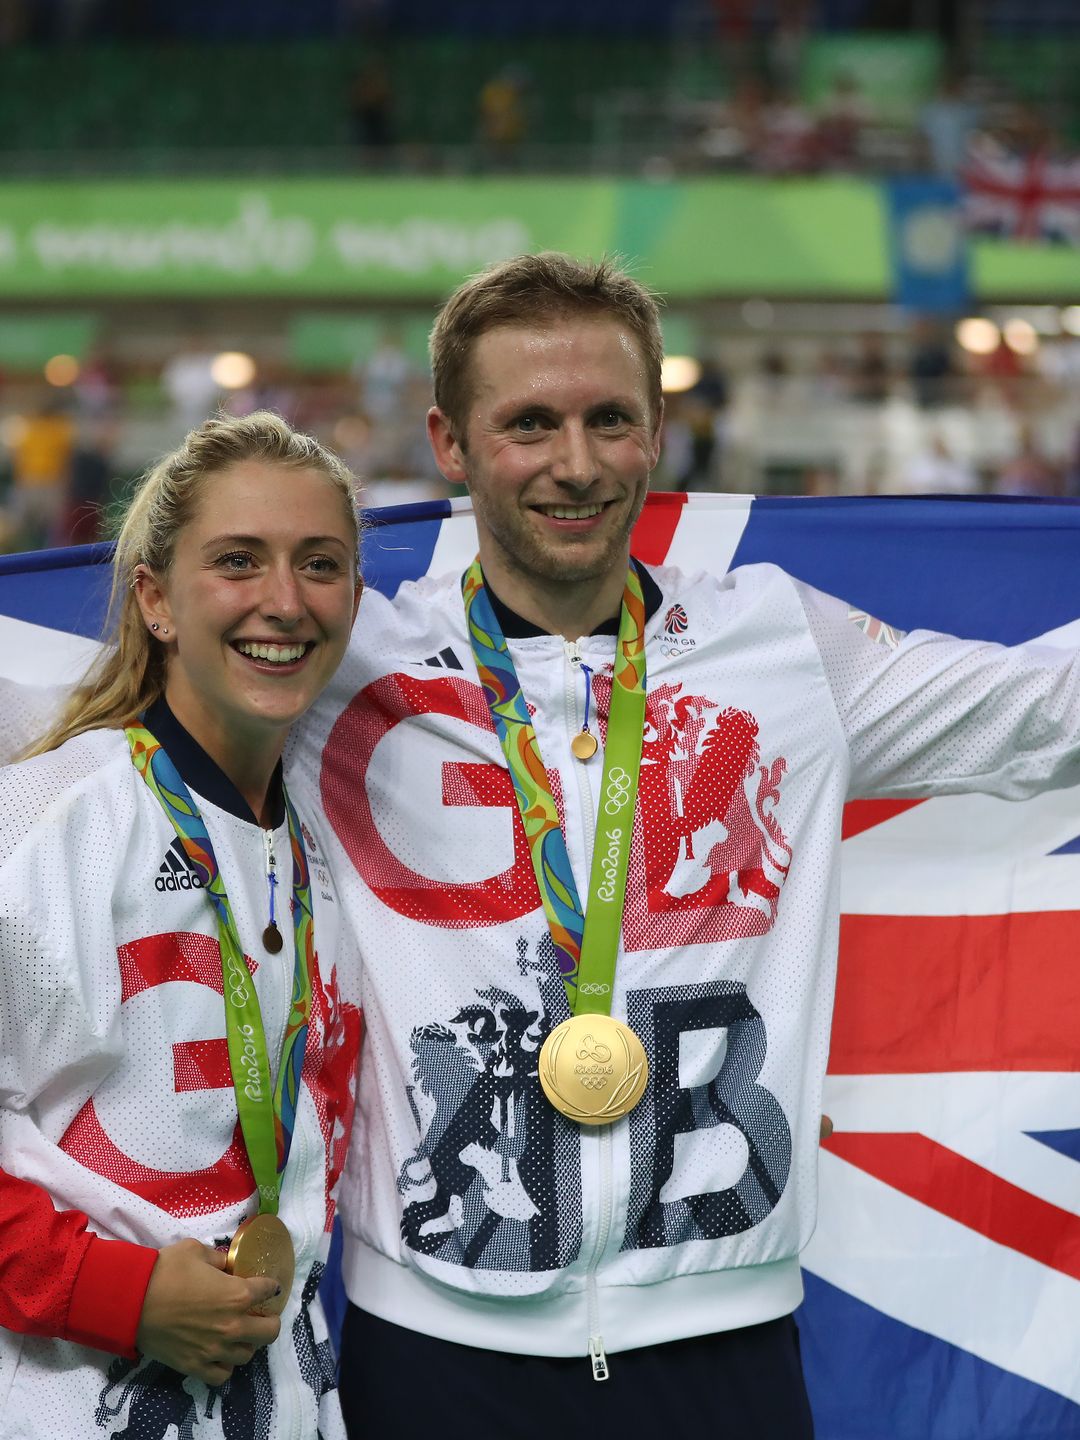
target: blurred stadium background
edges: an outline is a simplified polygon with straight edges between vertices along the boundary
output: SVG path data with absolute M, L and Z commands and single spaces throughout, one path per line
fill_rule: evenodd
M 186 0 L 180 7 L 129 0 L 0 0 L 0 549 L 98 539 L 104 513 L 140 469 L 220 403 L 239 411 L 268 403 L 337 446 L 365 479 L 374 505 L 442 494 L 422 432 L 428 393 L 425 342 L 433 307 L 460 278 L 501 255 L 545 247 L 624 254 L 640 277 L 667 294 L 668 410 L 660 485 L 769 493 L 1080 493 L 1080 4 L 1066 0 L 545 0 L 526 6 L 491 0 Z

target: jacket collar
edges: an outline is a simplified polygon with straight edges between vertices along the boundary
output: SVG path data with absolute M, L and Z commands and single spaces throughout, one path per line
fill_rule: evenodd
M 505 638 L 521 639 L 547 635 L 546 631 L 520 616 L 501 601 L 485 580 L 485 587 L 495 615 Z M 635 558 L 632 563 L 640 579 L 644 598 L 646 623 L 658 611 L 663 601 L 662 592 L 649 571 Z M 617 636 L 620 622 L 620 611 L 594 629 L 593 634 Z
M 219 808 L 247 822 L 260 824 L 250 807 L 231 780 L 177 719 L 162 696 L 147 708 L 142 720 L 146 728 L 160 743 L 188 787 Z M 277 828 L 285 818 L 282 766 L 280 760 L 271 779 L 269 796 L 272 828 Z

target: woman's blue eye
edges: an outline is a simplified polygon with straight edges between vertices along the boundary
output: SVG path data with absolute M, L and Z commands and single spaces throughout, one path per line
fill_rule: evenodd
M 253 562 L 253 557 L 247 552 L 231 552 L 219 557 L 218 564 L 230 570 L 241 570 L 247 568 L 249 564 Z

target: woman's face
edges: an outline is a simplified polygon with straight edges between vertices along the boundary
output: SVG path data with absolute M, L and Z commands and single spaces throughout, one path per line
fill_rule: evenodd
M 281 749 L 289 725 L 309 707 L 329 681 L 345 653 L 360 594 L 354 563 L 354 537 L 341 492 L 320 472 L 250 459 L 206 478 L 192 519 L 178 536 L 169 573 L 158 581 L 144 572 L 138 582 L 139 601 L 147 624 L 157 623 L 166 652 L 166 698 L 178 719 L 216 759 L 240 745 Z

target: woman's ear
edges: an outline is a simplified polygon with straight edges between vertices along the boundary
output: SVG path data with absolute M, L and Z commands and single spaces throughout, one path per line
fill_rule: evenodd
M 139 564 L 135 568 L 131 584 L 139 608 L 147 627 L 157 638 L 166 639 L 171 635 L 172 627 L 171 610 L 165 588 L 147 565 Z

